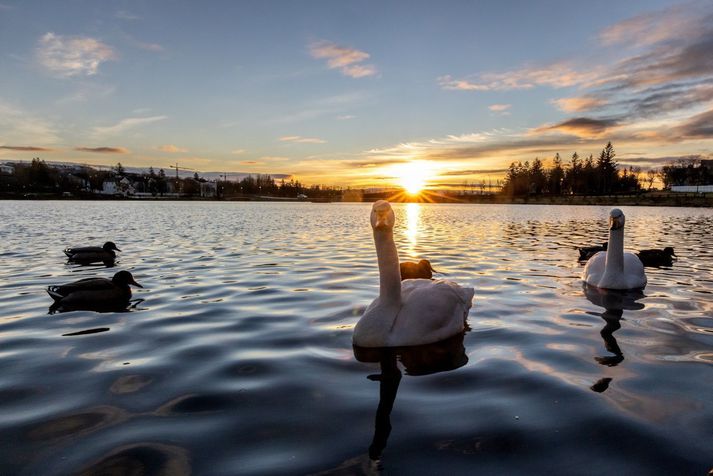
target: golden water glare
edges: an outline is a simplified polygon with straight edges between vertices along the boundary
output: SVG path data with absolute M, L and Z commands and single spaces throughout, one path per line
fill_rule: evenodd
M 418 243 L 419 230 L 421 213 L 421 205 L 418 203 L 406 203 L 406 234 L 408 241 L 408 253 L 410 257 L 416 257 L 416 247 Z

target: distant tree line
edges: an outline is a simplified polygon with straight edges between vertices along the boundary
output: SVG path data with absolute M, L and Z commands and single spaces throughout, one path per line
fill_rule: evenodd
M 692 157 L 679 159 L 674 162 L 667 165 L 663 166 L 659 174 L 660 178 L 663 183 L 665 188 L 678 185 L 687 185 L 691 186 L 700 185 L 708 185 L 713 184 L 713 160 L 702 160 L 698 158 Z
M 610 141 L 604 148 L 596 160 L 592 154 L 583 161 L 576 152 L 572 155 L 568 164 L 564 164 L 558 152 L 553 159 L 552 167 L 546 168 L 538 157 L 531 163 L 512 162 L 505 177 L 502 193 L 511 196 L 536 195 L 548 194 L 555 195 L 571 194 L 588 195 L 599 195 L 621 193 L 631 193 L 641 191 L 639 180 L 640 169 L 631 167 L 620 169 L 615 159 L 616 154 Z
M 162 168 L 156 172 L 152 166 L 146 173 L 129 173 L 122 164 L 118 163 L 113 167 L 101 170 L 93 167 L 81 165 L 63 166 L 53 166 L 38 158 L 33 158 L 31 162 L 13 162 L 14 174 L 0 174 L 0 192 L 12 194 L 38 193 L 59 195 L 67 192 L 77 196 L 95 193 L 102 190 L 106 182 L 114 182 L 121 191 L 125 181 L 129 183 L 134 192 L 147 193 L 156 196 L 177 192 L 184 196 L 200 196 L 202 183 L 208 182 L 196 172 L 192 177 L 181 177 L 169 176 Z M 248 195 L 294 198 L 301 194 L 311 198 L 315 197 L 336 199 L 341 196 L 341 188 L 321 185 L 306 186 L 294 179 L 277 181 L 269 175 L 257 174 L 247 176 L 238 181 L 223 180 L 217 182 L 217 193 L 220 198 Z

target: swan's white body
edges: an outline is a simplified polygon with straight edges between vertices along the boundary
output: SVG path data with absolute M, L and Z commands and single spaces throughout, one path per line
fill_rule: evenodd
M 394 347 L 419 345 L 437 342 L 453 336 L 464 330 L 466 320 L 474 295 L 474 288 L 464 288 L 453 282 L 445 280 L 411 279 L 400 281 L 400 275 L 398 255 L 393 238 L 393 213 L 388 202 L 380 201 L 375 203 L 372 212 L 372 223 L 379 267 L 380 279 L 380 295 L 365 311 L 355 328 L 352 342 L 359 347 Z
M 623 251 L 624 234 L 624 215 L 619 209 L 613 209 L 610 214 L 610 226 L 609 239 L 607 251 L 599 252 L 589 259 L 582 274 L 582 279 L 588 284 L 599 288 L 624 290 L 625 289 L 641 289 L 646 286 L 647 280 L 642 261 L 633 253 Z

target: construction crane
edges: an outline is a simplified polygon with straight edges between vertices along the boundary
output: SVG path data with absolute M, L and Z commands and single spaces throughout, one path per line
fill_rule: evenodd
M 179 170 L 188 171 L 194 171 L 195 173 L 195 169 L 180 167 L 179 166 L 177 162 L 175 165 L 170 165 L 167 167 L 175 169 L 176 173 L 176 193 L 179 194 Z

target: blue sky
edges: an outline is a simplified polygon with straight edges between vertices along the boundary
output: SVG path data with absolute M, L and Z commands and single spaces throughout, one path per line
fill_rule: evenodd
M 174 162 L 204 171 L 231 171 L 292 174 L 310 183 L 379 185 L 390 180 L 411 163 L 427 164 L 439 183 L 498 177 L 512 160 L 550 159 L 557 151 L 563 155 L 596 153 L 612 139 L 622 162 L 648 168 L 679 156 L 712 154 L 713 126 L 713 6 L 712 2 L 631 1 L 471 1 L 467 2 L 287 1 L 164 2 L 160 1 L 0 1 L 0 160 L 41 158 L 103 164 L 162 167 Z

